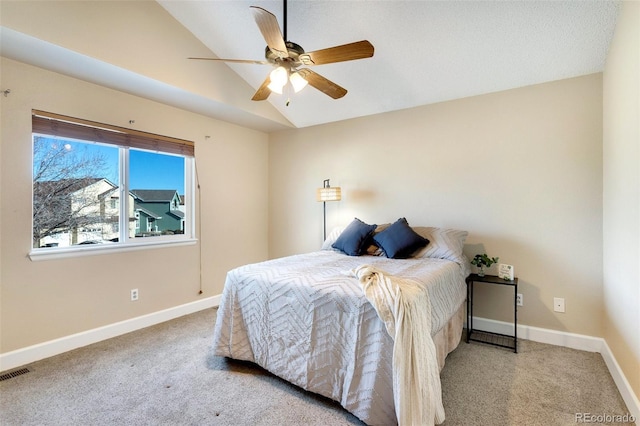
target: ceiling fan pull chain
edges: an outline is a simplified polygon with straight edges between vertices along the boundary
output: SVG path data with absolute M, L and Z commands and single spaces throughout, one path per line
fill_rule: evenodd
M 288 107 L 290 103 L 290 98 L 292 91 L 292 86 L 290 82 L 288 80 L 287 83 L 284 88 L 283 93 L 285 95 L 286 95 L 285 107 Z

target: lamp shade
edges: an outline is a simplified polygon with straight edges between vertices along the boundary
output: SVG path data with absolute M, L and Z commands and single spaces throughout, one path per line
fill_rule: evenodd
M 316 192 L 316 197 L 317 201 L 321 202 L 334 201 L 341 201 L 341 187 L 325 187 L 323 188 L 318 188 Z

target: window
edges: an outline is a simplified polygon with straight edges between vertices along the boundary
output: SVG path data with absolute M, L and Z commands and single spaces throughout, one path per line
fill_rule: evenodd
M 32 118 L 33 132 L 33 219 L 32 256 L 63 249 L 80 250 L 113 247 L 132 247 L 136 245 L 181 242 L 194 238 L 193 142 L 164 137 L 35 110 Z

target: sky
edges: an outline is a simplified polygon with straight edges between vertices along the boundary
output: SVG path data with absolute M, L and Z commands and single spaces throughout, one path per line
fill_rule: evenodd
M 130 172 L 129 183 L 130 189 L 176 189 L 180 195 L 184 195 L 184 166 L 185 161 L 183 157 L 135 150 L 130 150 Z
M 176 189 L 180 195 L 184 194 L 185 161 L 183 157 L 159 153 L 130 149 L 129 160 L 129 189 Z M 92 177 L 105 178 L 115 184 L 119 184 L 118 173 L 118 148 L 94 143 L 85 143 L 73 141 L 46 139 L 47 147 L 57 149 L 62 143 L 65 150 L 71 154 L 84 155 L 90 155 L 99 154 L 105 157 L 107 167 L 102 170 L 95 170 Z

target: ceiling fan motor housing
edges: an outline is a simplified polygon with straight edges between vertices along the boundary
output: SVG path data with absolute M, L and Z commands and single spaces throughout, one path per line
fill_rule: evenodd
M 301 65 L 301 60 L 300 62 L 299 57 L 305 53 L 304 49 L 299 45 L 288 40 L 285 44 L 289 56 L 285 58 L 281 58 L 273 52 L 267 45 L 265 51 L 265 57 L 269 62 L 280 65 L 287 63 L 292 66 L 296 66 Z

